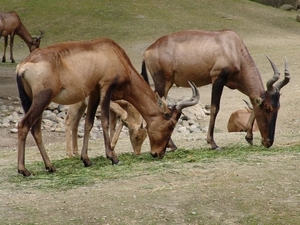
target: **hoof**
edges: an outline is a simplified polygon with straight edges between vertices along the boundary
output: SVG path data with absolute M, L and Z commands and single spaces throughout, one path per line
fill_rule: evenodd
M 113 166 L 118 166 L 123 164 L 123 162 L 121 161 L 116 162 L 118 163 L 112 163 Z
M 218 146 L 215 147 L 211 149 L 213 150 L 220 151 L 224 150 Z
M 50 167 L 46 167 L 46 171 L 47 169 L 49 173 L 53 173 L 56 172 L 56 168 L 53 166 L 48 166 Z
M 18 173 L 21 174 L 25 177 L 31 176 L 31 173 L 26 169 L 22 169 L 24 170 L 18 170 Z
M 120 165 L 120 161 L 117 159 L 111 159 L 112 163 L 112 165 Z
M 92 166 L 92 161 L 89 159 L 80 159 L 82 160 L 85 167 L 89 167 Z
M 248 144 L 252 146 L 253 144 L 253 139 L 245 137 L 245 138 L 248 143 Z

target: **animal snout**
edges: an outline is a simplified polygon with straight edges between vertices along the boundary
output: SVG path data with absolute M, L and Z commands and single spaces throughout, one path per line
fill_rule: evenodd
M 271 147 L 273 143 L 273 141 L 271 139 L 267 138 L 268 139 L 263 139 L 262 141 L 262 145 L 267 148 Z
M 150 153 L 154 159 L 155 158 L 162 159 L 164 156 L 164 151 L 161 153 L 154 152 L 156 153 L 154 153 L 150 152 Z

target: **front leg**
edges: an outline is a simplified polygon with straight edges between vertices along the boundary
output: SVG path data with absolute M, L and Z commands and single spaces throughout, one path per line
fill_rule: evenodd
M 85 122 L 84 136 L 83 140 L 83 144 L 81 154 L 81 159 L 83 162 L 85 167 L 88 167 L 92 165 L 92 163 L 88 156 L 88 143 L 90 135 L 90 132 L 93 126 L 94 122 L 95 115 L 98 107 L 100 98 L 99 97 L 99 91 L 95 91 L 90 95 L 88 105 Z
M 251 113 L 251 114 L 247 123 L 246 126 L 247 133 L 245 137 L 246 141 L 251 145 L 253 145 L 253 127 L 255 119 L 255 113 L 253 109 Z
M 216 118 L 219 111 L 221 97 L 225 83 L 227 82 L 227 78 L 229 74 L 229 72 L 227 69 L 223 69 L 218 77 L 215 81 L 212 86 L 211 106 L 210 113 L 210 121 L 207 136 L 207 141 L 211 146 L 212 149 L 219 149 L 218 145 L 215 143 L 214 138 L 214 130 Z
M 16 63 L 15 62 L 13 55 L 13 46 L 14 38 L 14 34 L 11 34 L 10 37 L 10 58 L 12 63 Z
M 102 89 L 101 95 L 101 99 L 100 103 L 101 109 L 101 121 L 103 132 L 105 148 L 106 153 L 106 157 L 112 161 L 112 164 L 118 164 L 119 161 L 115 152 L 112 148 L 111 145 L 111 141 L 109 133 L 109 122 L 110 102 L 110 90 L 105 91 L 103 90 Z

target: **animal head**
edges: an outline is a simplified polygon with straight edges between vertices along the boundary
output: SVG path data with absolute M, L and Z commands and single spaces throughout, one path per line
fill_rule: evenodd
M 290 75 L 288 69 L 287 61 L 285 58 L 285 78 L 281 81 L 274 85 L 275 82 L 279 79 L 280 75 L 276 66 L 270 59 L 271 58 L 267 57 L 272 67 L 274 72 L 274 76 L 267 82 L 267 89 L 263 95 L 255 99 L 252 103 L 254 107 L 255 116 L 262 138 L 262 144 L 267 148 L 271 147 L 274 141 L 275 129 L 276 122 L 278 113 L 280 106 L 280 101 L 279 103 L 280 95 L 280 89 L 287 84 L 290 80 Z
M 251 114 L 253 110 L 253 106 L 247 101 L 243 99 L 247 106 L 245 109 L 239 110 L 234 111 L 230 116 L 227 124 L 227 128 L 228 132 L 246 132 L 247 130 L 247 124 L 250 118 Z M 254 121 L 252 129 L 254 131 L 258 131 L 257 123 L 258 122 Z
M 172 133 L 175 127 L 183 109 L 187 107 L 192 106 L 198 103 L 200 96 L 198 91 L 194 83 L 189 82 L 192 89 L 193 95 L 190 99 L 186 100 L 179 101 L 176 105 L 172 106 L 171 110 L 167 107 L 166 103 L 163 99 L 156 102 L 161 111 L 162 115 L 161 119 L 156 119 L 146 125 L 149 127 L 147 129 L 151 147 L 151 154 L 154 158 L 158 157 L 159 158 L 163 158 Z M 156 98 L 159 98 L 158 94 Z
M 130 139 L 133 149 L 135 155 L 140 155 L 141 151 L 141 148 L 143 143 L 147 136 L 147 130 L 143 125 L 143 123 L 142 122 L 140 126 L 129 127 Z
M 44 35 L 44 31 L 40 31 L 40 35 L 36 37 L 33 37 L 32 40 L 32 44 L 30 48 L 30 52 L 31 52 L 37 48 L 39 48 L 41 40 L 41 39 Z

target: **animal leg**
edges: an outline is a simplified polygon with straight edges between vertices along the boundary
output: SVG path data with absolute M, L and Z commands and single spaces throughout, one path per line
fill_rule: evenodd
M 32 125 L 31 132 L 34 138 L 39 150 L 44 162 L 46 170 L 51 173 L 56 171 L 55 167 L 52 164 L 44 146 L 42 139 L 41 126 L 42 120 L 42 116 L 40 116 L 33 126 Z
M 13 46 L 14 38 L 14 34 L 11 34 L 10 37 L 10 58 L 12 63 L 16 63 L 15 62 L 13 55 Z
M 72 145 L 73 153 L 75 156 L 79 156 L 78 145 L 77 137 L 78 131 L 78 127 L 80 120 L 82 117 L 87 107 L 87 106 L 86 102 L 83 102 L 80 104 L 81 106 L 77 112 L 74 122 L 74 124 L 71 124 L 72 130 Z
M 115 147 L 119 138 L 121 132 L 123 127 L 123 122 L 121 121 L 120 120 L 117 128 L 112 134 L 111 132 L 111 147 L 113 151 Z
M 88 143 L 91 129 L 92 129 L 94 122 L 95 116 L 100 99 L 99 98 L 99 91 L 94 92 L 90 95 L 88 105 L 85 122 L 84 136 L 83 140 L 83 144 L 81 154 L 81 159 L 83 162 L 85 167 L 88 167 L 92 165 L 92 163 L 88 156 Z
M 44 154 L 44 149 L 40 149 L 42 141 L 41 137 L 39 137 L 37 133 L 40 132 L 41 121 L 39 121 L 35 124 L 37 120 L 41 120 L 42 114 L 47 105 L 49 105 L 51 101 L 52 92 L 45 91 L 36 95 L 29 109 L 26 113 L 24 117 L 18 124 L 18 173 L 26 176 L 30 176 L 31 174 L 25 167 L 25 145 L 26 139 L 29 131 L 33 126 L 33 134 L 36 141 L 40 150 L 41 154 Z M 51 172 L 53 172 L 53 168 L 51 164 L 50 160 L 47 159 L 47 156 L 43 155 L 41 156 L 44 158 L 45 166 L 49 168 Z M 49 99 L 46 102 L 45 99 Z
M 108 131 L 109 129 L 109 116 L 110 104 L 110 100 L 111 90 L 106 91 L 102 89 L 101 92 L 101 98 L 100 102 L 101 110 L 101 122 L 103 131 L 104 141 L 105 145 L 106 157 L 112 161 L 112 164 L 118 164 L 119 161 L 115 152 L 112 148 L 111 145 L 111 141 L 110 136 Z
M 87 106 L 85 100 L 70 106 L 67 114 L 65 122 L 66 134 L 66 153 L 69 157 L 73 157 L 73 155 L 78 156 L 79 156 L 78 149 L 77 137 L 78 129 L 78 125 L 83 114 Z M 71 146 L 71 142 L 70 137 L 72 140 L 72 148 Z
M 246 129 L 247 133 L 245 137 L 246 141 L 251 145 L 253 145 L 253 129 L 255 118 L 255 114 L 253 109 L 250 115 L 249 119 L 246 125 Z
M 208 131 L 207 136 L 207 141 L 211 146 L 212 149 L 219 149 L 218 145 L 215 143 L 214 138 L 214 130 L 216 118 L 219 111 L 220 105 L 221 96 L 223 91 L 224 86 L 227 80 L 228 72 L 227 70 L 222 70 L 222 71 L 219 76 L 215 81 L 213 84 L 212 89 L 211 104 L 210 115 L 210 119 Z
M 6 50 L 8 42 L 8 36 L 5 36 L 4 39 L 4 51 L 2 59 L 2 62 L 6 62 Z
M 170 152 L 172 152 L 178 149 L 177 148 L 177 147 L 171 138 L 170 137 L 167 147 L 171 149 Z

